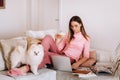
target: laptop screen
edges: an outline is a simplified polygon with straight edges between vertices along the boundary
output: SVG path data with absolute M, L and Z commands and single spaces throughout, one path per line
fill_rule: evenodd
M 61 55 L 52 55 L 51 57 L 54 68 L 54 69 L 63 71 L 67 71 L 72 72 L 72 69 L 70 59 L 69 57 Z

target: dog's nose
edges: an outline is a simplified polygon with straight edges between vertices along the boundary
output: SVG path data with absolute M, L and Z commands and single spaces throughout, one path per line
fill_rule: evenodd
M 36 56 L 39 54 L 39 50 L 38 52 L 34 51 L 34 53 Z

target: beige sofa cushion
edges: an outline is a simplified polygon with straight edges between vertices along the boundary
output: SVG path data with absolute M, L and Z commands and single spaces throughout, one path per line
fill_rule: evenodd
M 0 74 L 0 80 L 15 80 L 15 79 L 9 76 Z
M 15 76 L 13 77 L 7 76 L 7 71 L 0 71 L 0 80 L 56 80 L 56 71 L 51 69 L 43 68 L 39 69 L 38 72 L 39 74 L 38 75 L 34 75 L 32 72 L 28 72 L 27 75 L 21 76 Z

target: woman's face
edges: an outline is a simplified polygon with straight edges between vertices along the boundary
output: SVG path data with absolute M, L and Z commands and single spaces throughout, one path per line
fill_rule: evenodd
M 71 29 L 72 29 L 74 33 L 76 33 L 80 32 L 81 24 L 77 23 L 79 22 L 73 21 L 71 23 Z

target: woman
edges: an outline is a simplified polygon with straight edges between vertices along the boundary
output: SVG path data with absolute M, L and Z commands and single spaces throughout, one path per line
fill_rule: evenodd
M 53 38 L 50 36 L 49 35 L 45 36 L 43 40 L 42 39 L 42 44 L 44 48 L 45 54 L 44 58 L 42 62 L 39 66 L 39 68 L 43 67 L 46 64 L 51 64 L 50 55 L 57 54 L 61 55 L 59 54 L 61 54 L 69 57 L 71 61 L 72 67 L 74 69 L 76 69 L 89 58 L 89 51 L 90 43 L 90 39 L 86 32 L 85 31 L 82 21 L 79 16 L 74 16 L 70 19 L 69 26 L 69 32 L 60 42 L 56 44 Z M 23 73 L 27 73 L 29 71 L 29 67 L 27 65 L 22 67 L 21 68 L 13 69 L 8 72 L 10 76 L 13 73 L 11 72 L 15 72 L 16 71 L 17 74 L 17 71 L 21 74 Z

